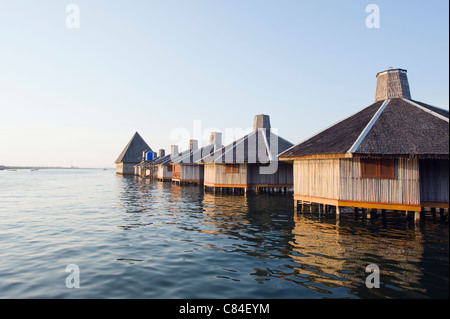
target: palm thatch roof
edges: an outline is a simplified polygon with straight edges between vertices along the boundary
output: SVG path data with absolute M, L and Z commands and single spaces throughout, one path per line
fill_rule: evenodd
M 278 158 L 287 160 L 300 157 L 312 157 L 321 155 L 378 156 L 413 157 L 430 158 L 449 158 L 449 111 L 437 108 L 424 103 L 405 98 L 395 98 L 376 102 L 353 115 L 324 130 L 303 142 L 292 147 L 280 154 Z
M 142 155 L 143 151 L 148 151 L 152 152 L 152 150 L 139 134 L 136 131 L 135 133 L 128 143 L 122 151 L 114 163 L 138 163 L 142 161 Z

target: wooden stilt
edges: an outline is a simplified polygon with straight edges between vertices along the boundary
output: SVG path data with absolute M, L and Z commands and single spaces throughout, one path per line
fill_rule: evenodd
M 436 217 L 436 208 L 431 208 L 431 213 L 434 220 Z
M 416 223 L 420 222 L 421 216 L 421 212 L 414 212 L 414 222 Z

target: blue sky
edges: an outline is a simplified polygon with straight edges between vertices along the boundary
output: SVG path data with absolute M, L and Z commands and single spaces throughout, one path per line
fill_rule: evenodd
M 116 158 L 136 130 L 154 150 L 168 148 L 177 141 L 170 138 L 174 128 L 181 128 L 193 132 L 193 120 L 200 120 L 202 129 L 248 128 L 252 126 L 254 115 L 263 113 L 271 116 L 271 123 L 284 138 L 296 143 L 374 102 L 377 72 L 393 67 L 407 69 L 412 98 L 443 108 L 449 109 L 449 30 L 448 1 L 375 1 L 347 0 L 343 1 L 257 0 L 184 0 L 134 1 L 94 0 L 48 1 L 0 0 L 0 165 L 53 165 L 89 167 L 113 167 Z M 66 28 L 66 6 L 71 3 L 78 5 L 80 10 L 80 29 Z M 380 29 L 366 28 L 366 6 L 372 3 L 380 7 Z

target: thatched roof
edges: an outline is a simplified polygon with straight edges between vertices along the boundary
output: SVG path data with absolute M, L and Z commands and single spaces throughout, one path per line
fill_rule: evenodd
M 199 163 L 267 163 L 271 161 L 277 160 L 276 155 L 292 146 L 293 144 L 275 134 L 270 130 L 258 129 L 226 146 L 219 149 L 215 152 L 209 155 L 202 157 Z
M 142 161 L 142 155 L 143 151 L 152 151 L 152 150 L 138 133 L 137 131 L 122 151 L 114 163 L 138 163 Z
M 164 165 L 169 165 L 171 161 L 171 155 L 169 154 L 161 157 L 159 157 L 154 160 L 154 164 L 157 165 L 161 164 Z
M 199 148 L 193 150 L 189 149 L 180 153 L 179 154 L 174 156 L 172 154 L 171 162 L 175 164 L 194 164 L 200 160 L 203 157 L 213 153 L 214 151 L 214 144 L 210 144 L 203 147 Z
M 430 157 L 449 158 L 449 112 L 424 103 L 404 98 L 396 98 L 377 102 L 365 108 L 359 112 L 345 119 L 317 134 L 303 142 L 292 147 L 280 154 L 278 158 L 287 160 L 291 158 L 302 157 L 312 157 L 320 155 L 331 155 L 382 156 L 415 157 Z

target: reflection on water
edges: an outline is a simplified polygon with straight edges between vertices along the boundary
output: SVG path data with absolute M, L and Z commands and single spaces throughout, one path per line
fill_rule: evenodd
M 155 208 L 165 210 L 164 215 L 173 217 L 169 223 L 186 232 L 197 232 L 211 236 L 202 237 L 202 241 L 194 241 L 192 245 L 227 254 L 226 259 L 226 269 L 235 275 L 230 277 L 218 274 L 217 278 L 230 278 L 235 281 L 246 281 L 250 278 L 259 284 L 280 280 L 288 283 L 282 298 L 295 298 L 300 295 L 308 297 L 393 298 L 421 298 L 425 297 L 440 298 L 448 296 L 448 292 L 442 280 L 448 284 L 448 278 L 445 274 L 448 270 L 448 228 L 444 225 L 429 221 L 421 228 L 410 223 L 402 216 L 390 215 L 386 218 L 376 220 L 363 218 L 355 219 L 352 215 L 344 216 L 338 222 L 334 216 L 319 216 L 315 211 L 308 214 L 298 214 L 293 211 L 293 200 L 285 196 L 239 196 L 204 194 L 201 188 L 195 186 L 181 187 L 159 182 L 154 184 L 132 181 L 139 199 L 131 197 L 131 211 L 147 207 L 151 196 Z M 367 274 L 364 267 L 373 263 L 380 267 L 381 289 L 369 289 L 364 285 Z M 232 259 L 237 253 L 241 257 L 263 262 L 264 267 L 243 268 Z M 429 258 L 425 258 L 426 251 L 435 249 L 440 246 L 437 253 L 430 253 L 437 263 L 430 262 Z M 126 189 L 124 203 L 130 200 L 130 189 Z M 430 238 L 425 240 L 424 234 Z
M 353 220 L 347 222 L 323 221 L 314 220 L 309 217 L 294 215 L 296 224 L 293 230 L 294 238 L 292 243 L 293 251 L 292 257 L 301 265 L 295 268 L 300 276 L 308 276 L 311 282 L 316 283 L 315 287 L 325 293 L 330 293 L 326 287 L 351 287 L 353 293 L 361 297 L 369 297 L 373 294 L 380 296 L 403 297 L 405 292 L 398 290 L 407 288 L 411 296 L 417 293 L 426 295 L 426 290 L 417 285 L 423 274 L 420 265 L 424 248 L 421 232 L 411 230 L 397 230 L 391 224 L 389 229 L 374 229 L 364 223 L 358 223 Z M 382 282 L 382 288 L 368 290 L 365 286 L 365 266 L 376 263 L 380 268 L 380 275 Z
M 183 231 L 182 236 L 192 237 L 191 232 L 206 234 L 201 240 L 190 240 L 194 252 L 200 248 L 220 252 L 221 269 L 233 274 L 233 276 L 218 275 L 207 278 L 226 278 L 236 282 L 245 281 L 251 285 L 250 279 L 258 285 L 276 281 L 283 287 L 282 298 L 304 297 L 309 298 L 325 297 L 352 298 L 443 298 L 448 297 L 448 276 L 445 275 L 448 269 L 448 227 L 430 220 L 420 227 L 410 223 L 404 216 L 389 215 L 385 218 L 376 220 L 344 215 L 338 222 L 334 216 L 320 216 L 314 211 L 307 214 L 294 213 L 292 198 L 284 196 L 253 195 L 249 196 L 215 195 L 203 192 L 200 186 L 178 186 L 160 182 L 152 183 L 130 179 L 124 182 L 121 200 L 126 212 L 144 212 L 165 215 L 164 223 L 172 225 Z M 366 275 L 365 266 L 376 263 L 380 269 L 381 289 L 368 289 L 365 284 Z M 151 225 L 141 220 L 123 218 L 128 228 Z M 236 255 L 247 260 L 254 260 L 255 266 L 250 268 L 233 261 Z M 261 293 L 253 286 L 252 297 L 266 297 L 261 287 Z M 434 261 L 424 257 L 427 250 L 437 250 L 428 254 Z M 206 279 L 199 277 L 200 282 Z
M 296 214 L 291 196 L 251 195 L 247 196 L 213 195 L 196 186 L 178 186 L 165 182 L 153 182 L 127 177 L 116 176 L 110 171 L 84 171 L 80 174 L 64 171 L 38 171 L 31 178 L 27 172 L 15 172 L 2 175 L 5 187 L 1 188 L 0 269 L 0 297 L 87 298 L 448 298 L 448 225 L 427 218 L 425 223 L 416 226 L 403 216 L 388 214 L 387 218 L 371 219 L 344 214 L 338 222 L 334 216 L 319 215 L 315 212 Z M 82 272 L 81 289 L 69 290 L 64 287 L 64 270 L 68 263 L 78 264 Z M 381 289 L 367 289 L 365 267 L 374 263 L 380 267 Z

